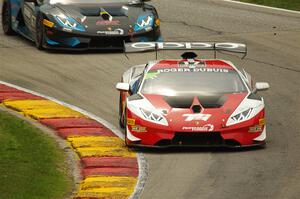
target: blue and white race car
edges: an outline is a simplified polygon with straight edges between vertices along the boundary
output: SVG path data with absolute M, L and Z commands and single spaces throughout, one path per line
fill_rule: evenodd
M 147 0 L 4 0 L 2 8 L 2 22 L 4 33 L 10 35 L 17 33 L 34 42 L 38 49 L 48 48 L 55 49 L 122 49 L 125 42 L 161 41 L 160 22 L 156 9 L 152 6 L 146 3 Z

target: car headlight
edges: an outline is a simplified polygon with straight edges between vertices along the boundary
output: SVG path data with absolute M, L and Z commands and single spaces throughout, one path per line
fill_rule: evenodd
M 85 28 L 78 22 L 74 19 L 73 18 L 62 15 L 58 16 L 56 16 L 56 20 L 58 21 L 59 25 L 63 27 L 63 28 L 72 29 L 70 30 L 75 30 L 83 32 L 85 31 Z
M 227 123 L 227 127 L 228 126 L 239 123 L 245 121 L 250 118 L 252 111 L 253 113 L 253 108 L 248 108 L 250 109 L 247 109 L 230 117 Z
M 137 32 L 142 30 L 149 31 L 153 29 L 154 21 L 154 16 L 150 15 L 142 15 L 144 16 L 139 16 L 135 25 L 134 26 L 134 31 Z
M 159 113 L 154 112 L 149 110 L 147 110 L 143 108 L 139 108 L 139 109 L 141 113 L 141 114 L 145 120 L 159 124 L 163 125 L 168 126 L 168 123 L 166 119 Z
M 248 119 L 251 114 L 251 113 L 253 109 L 251 108 L 249 109 L 248 109 L 240 113 L 235 115 L 236 116 L 232 116 L 231 119 L 236 122 L 240 122 L 245 120 Z

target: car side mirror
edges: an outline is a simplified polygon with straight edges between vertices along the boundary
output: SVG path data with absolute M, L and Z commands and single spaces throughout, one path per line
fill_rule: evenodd
M 120 91 L 127 91 L 125 92 L 129 91 L 130 85 L 127 83 L 117 83 L 116 85 L 116 89 Z
M 255 84 L 255 88 L 253 92 L 255 93 L 259 91 L 264 91 L 269 89 L 270 87 L 269 83 L 265 82 L 258 82 Z

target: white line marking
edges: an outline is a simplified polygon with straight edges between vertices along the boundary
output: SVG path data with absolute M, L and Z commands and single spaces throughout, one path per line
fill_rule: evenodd
M 93 119 L 102 124 L 108 128 L 116 135 L 121 139 L 124 140 L 124 134 L 120 132 L 120 130 L 105 120 L 99 117 L 80 108 L 70 104 L 64 102 L 52 97 L 36 92 L 19 86 L 6 82 L 0 80 L 0 84 L 3 84 L 7 86 L 12 87 L 25 92 L 38 96 L 42 97 L 46 99 L 50 100 L 74 110 Z M 146 180 L 148 175 L 147 170 L 148 172 L 148 165 L 146 160 L 143 154 L 141 153 L 137 153 L 137 155 L 139 171 L 138 181 L 133 194 L 130 197 L 130 199 L 137 199 L 139 196 L 145 185 Z
M 300 14 L 300 11 L 289 10 L 287 9 L 279 8 L 268 6 L 255 4 L 243 2 L 238 1 L 234 0 L 224 0 L 222 1 L 229 2 L 239 4 L 251 6 L 256 7 L 270 9 L 280 11 L 288 12 L 298 14 Z

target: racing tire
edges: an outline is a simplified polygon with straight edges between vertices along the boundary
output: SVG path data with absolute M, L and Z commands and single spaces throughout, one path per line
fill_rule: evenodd
M 120 92 L 119 105 L 119 124 L 120 128 L 124 129 L 125 127 L 124 121 L 124 117 L 122 103 L 122 96 L 120 95 L 122 95 Z
M 36 22 L 36 35 L 35 42 L 37 49 L 42 50 L 44 49 L 45 37 L 44 33 L 45 31 L 43 23 L 43 17 L 40 13 L 40 15 L 38 15 Z
M 5 35 L 14 35 L 16 34 L 14 30 L 12 29 L 11 12 L 11 5 L 9 0 L 5 0 L 3 1 L 2 10 L 2 25 L 3 31 Z

